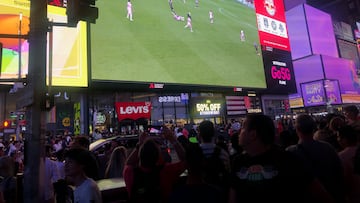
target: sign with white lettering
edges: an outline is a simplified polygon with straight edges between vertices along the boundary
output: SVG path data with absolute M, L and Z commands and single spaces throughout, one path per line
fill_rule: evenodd
M 218 117 L 223 115 L 225 110 L 225 102 L 223 98 L 217 97 L 194 97 L 190 99 L 191 113 L 192 114 L 194 118 L 201 118 Z
M 115 105 L 118 118 L 119 121 L 121 121 L 125 119 L 131 119 L 135 120 L 141 118 L 151 119 L 151 102 L 116 102 Z
M 303 95 L 305 108 L 307 106 L 309 106 L 324 105 L 326 102 L 326 97 L 324 89 L 324 85 L 322 80 L 319 81 L 304 83 L 301 84 L 301 90 Z
M 197 103 L 196 106 L 196 111 L 199 112 L 200 115 L 220 115 L 221 104 L 219 103 Z
M 221 115 L 222 109 L 222 102 L 218 101 L 213 101 L 208 99 L 206 100 L 202 100 L 194 101 L 193 106 L 193 112 L 196 114 L 194 115 L 205 116 L 217 116 Z
M 179 103 L 181 102 L 181 96 L 159 96 L 158 99 L 159 103 L 170 103 L 174 102 Z
M 164 84 L 160 83 L 150 83 L 149 88 L 152 89 L 163 89 L 164 88 Z

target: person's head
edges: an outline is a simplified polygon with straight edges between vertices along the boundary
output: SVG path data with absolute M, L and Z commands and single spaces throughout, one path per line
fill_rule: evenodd
M 270 117 L 263 115 L 257 114 L 253 114 L 255 115 L 249 115 L 247 116 L 240 134 L 239 139 L 239 145 L 243 147 L 245 151 L 249 152 L 250 149 L 258 148 L 264 146 L 270 146 L 274 144 L 275 134 L 275 127 L 273 121 Z
M 86 176 L 85 173 L 87 167 L 89 167 L 89 163 L 91 163 L 91 155 L 89 151 L 83 148 L 72 148 L 68 150 L 67 150 L 64 155 L 65 161 L 65 175 L 70 178 L 72 178 L 80 176 Z
M 199 126 L 199 135 L 201 142 L 205 143 L 209 143 L 214 142 L 215 132 L 214 125 L 211 121 L 205 120 L 201 122 Z
M 0 158 L 0 176 L 5 177 L 11 177 L 15 175 L 14 172 L 15 166 L 15 162 L 13 158 L 9 156 L 4 156 Z
M 52 146 L 50 145 L 45 145 L 45 155 L 46 157 L 50 157 L 52 154 Z
M 310 137 L 312 138 L 314 133 L 317 128 L 316 122 L 315 121 L 310 115 L 302 114 L 298 116 L 297 117 L 295 120 L 295 126 L 297 134 L 303 138 L 305 137 L 310 138 Z
M 140 166 L 144 167 L 145 168 L 154 168 L 157 164 L 160 157 L 160 148 L 158 144 L 152 139 L 147 139 L 142 145 L 140 148 L 139 154 Z
M 352 121 L 358 120 L 357 119 L 357 115 L 358 117 L 359 112 L 358 108 L 354 105 L 351 105 L 344 107 L 343 111 L 345 116 L 347 120 L 351 122 Z
M 90 141 L 89 141 L 88 137 L 84 136 L 75 136 L 75 137 L 70 147 L 73 148 L 83 148 L 88 150 L 90 145 Z
M 338 130 L 337 137 L 337 139 L 341 147 L 344 148 L 350 146 L 355 146 L 357 143 L 357 136 L 356 132 L 353 128 L 353 127 L 347 125 L 342 127 Z
M 66 150 L 62 149 L 60 150 L 56 152 L 55 151 L 55 156 L 57 160 L 57 161 L 62 162 L 64 161 L 64 155 L 65 151 Z
M 329 124 L 329 129 L 333 131 L 338 131 L 338 130 L 346 125 L 345 121 L 342 117 L 338 116 L 333 118 L 332 118 Z

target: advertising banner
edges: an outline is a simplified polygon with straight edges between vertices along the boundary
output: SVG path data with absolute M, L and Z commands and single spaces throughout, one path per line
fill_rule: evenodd
M 136 120 L 142 118 L 150 119 L 151 117 L 151 102 L 116 102 L 115 104 L 118 121 L 121 121 L 125 119 L 129 119 Z
M 255 5 L 256 14 L 259 33 L 260 43 L 262 45 L 271 47 L 283 50 L 290 51 L 290 45 L 289 41 L 287 28 L 286 23 L 285 12 L 283 0 L 258 0 L 254 1 Z
M 245 97 L 243 96 L 226 96 L 225 99 L 226 99 L 226 103 L 227 115 L 229 116 L 242 115 L 246 115 L 247 111 L 246 110 L 245 101 Z
M 222 99 L 216 98 L 192 98 L 191 103 L 192 109 L 192 113 L 194 116 L 195 117 L 215 117 L 220 116 L 223 114 L 224 110 L 224 102 Z
M 305 107 L 312 106 L 322 105 L 326 104 L 326 97 L 324 89 L 323 81 L 321 80 L 322 81 L 318 81 L 306 83 L 302 83 L 301 86 L 302 96 L 303 94 L 304 103 Z
M 68 103 L 57 104 L 56 107 L 56 129 L 63 130 L 67 130 L 71 132 L 73 132 L 74 128 L 74 107 L 73 103 L 70 102 Z
M 339 82 L 336 80 L 325 80 L 324 82 L 324 86 L 327 98 L 328 105 L 329 104 L 341 104 L 342 102 L 339 86 Z
M 76 102 L 75 104 L 74 102 L 74 135 L 80 135 L 81 129 L 81 125 L 80 121 L 81 117 L 81 107 L 80 102 Z
M 52 47 L 52 85 L 57 86 L 88 87 L 88 72 L 87 43 L 87 27 L 86 22 L 79 22 L 78 26 L 73 28 L 62 26 L 53 26 L 51 32 L 53 36 Z M 1 78 L 6 79 L 19 78 L 19 68 L 21 71 L 21 77 L 25 77 L 28 73 L 29 43 L 27 39 L 4 38 L 0 38 L 0 42 L 3 46 L 2 52 L 1 71 Z M 0 34 L 20 34 L 25 35 L 29 33 L 30 23 L 30 0 L 0 0 Z M 49 5 L 47 9 L 49 21 L 59 23 L 66 23 L 67 19 L 66 12 L 66 8 Z M 54 0 L 49 2 L 53 5 L 63 5 L 61 0 Z M 48 34 L 48 38 L 47 57 L 50 53 L 50 34 Z M 49 85 L 49 67 L 47 67 L 47 82 Z M 51 63 L 48 60 L 47 65 Z
M 296 92 L 296 85 L 294 73 L 293 68 L 293 64 L 291 60 L 291 53 L 286 51 L 278 50 L 273 49 L 275 50 L 271 51 L 263 51 L 264 66 L 267 84 L 269 92 L 280 93 L 292 93 Z
M 359 57 L 357 44 L 355 43 L 340 39 L 338 39 L 338 45 L 341 58 L 343 58 L 351 60 L 354 62 L 357 72 L 359 72 L 360 68 L 360 59 Z

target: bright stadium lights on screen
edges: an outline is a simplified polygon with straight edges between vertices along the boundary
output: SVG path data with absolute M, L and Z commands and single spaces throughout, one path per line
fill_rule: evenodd
M 186 84 L 231 87 L 245 87 L 266 88 L 264 70 L 259 41 L 254 6 L 252 2 L 243 0 L 233 1 L 197 1 L 175 0 L 156 1 L 133 0 L 121 0 L 117 1 L 96 1 L 99 9 L 99 17 L 95 25 L 91 26 L 92 77 L 93 81 L 113 81 L 129 83 L 137 82 L 175 84 L 181 85 Z
M 52 66 L 52 86 L 70 86 L 85 87 L 88 85 L 87 60 L 87 28 L 85 22 L 80 22 L 77 28 L 59 27 L 53 26 L 53 48 L 52 57 L 53 61 Z M 19 67 L 21 67 L 21 77 L 25 77 L 28 72 L 29 43 L 26 39 L 22 39 L 0 38 L 0 42 L 3 46 L 1 73 L 0 78 L 18 78 Z M 28 34 L 29 30 L 30 0 L 20 0 L 14 1 L 4 0 L 0 2 L 0 34 Z M 65 13 L 67 9 L 60 7 L 48 6 L 48 19 L 53 22 L 65 23 L 67 18 Z M 61 1 L 50 1 L 54 4 Z M 20 54 L 21 60 L 18 59 Z M 46 49 L 49 51 L 49 47 Z

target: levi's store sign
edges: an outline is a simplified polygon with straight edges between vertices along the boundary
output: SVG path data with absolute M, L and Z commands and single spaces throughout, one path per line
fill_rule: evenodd
M 151 102 L 116 102 L 115 104 L 117 116 L 118 116 L 118 120 L 121 121 L 125 119 L 129 119 L 136 120 L 142 118 L 150 119 L 151 117 Z
M 257 20 L 258 29 L 259 33 L 260 44 L 266 46 L 287 51 L 290 51 L 290 46 L 287 29 L 286 22 L 284 5 L 283 0 L 254 0 Z

